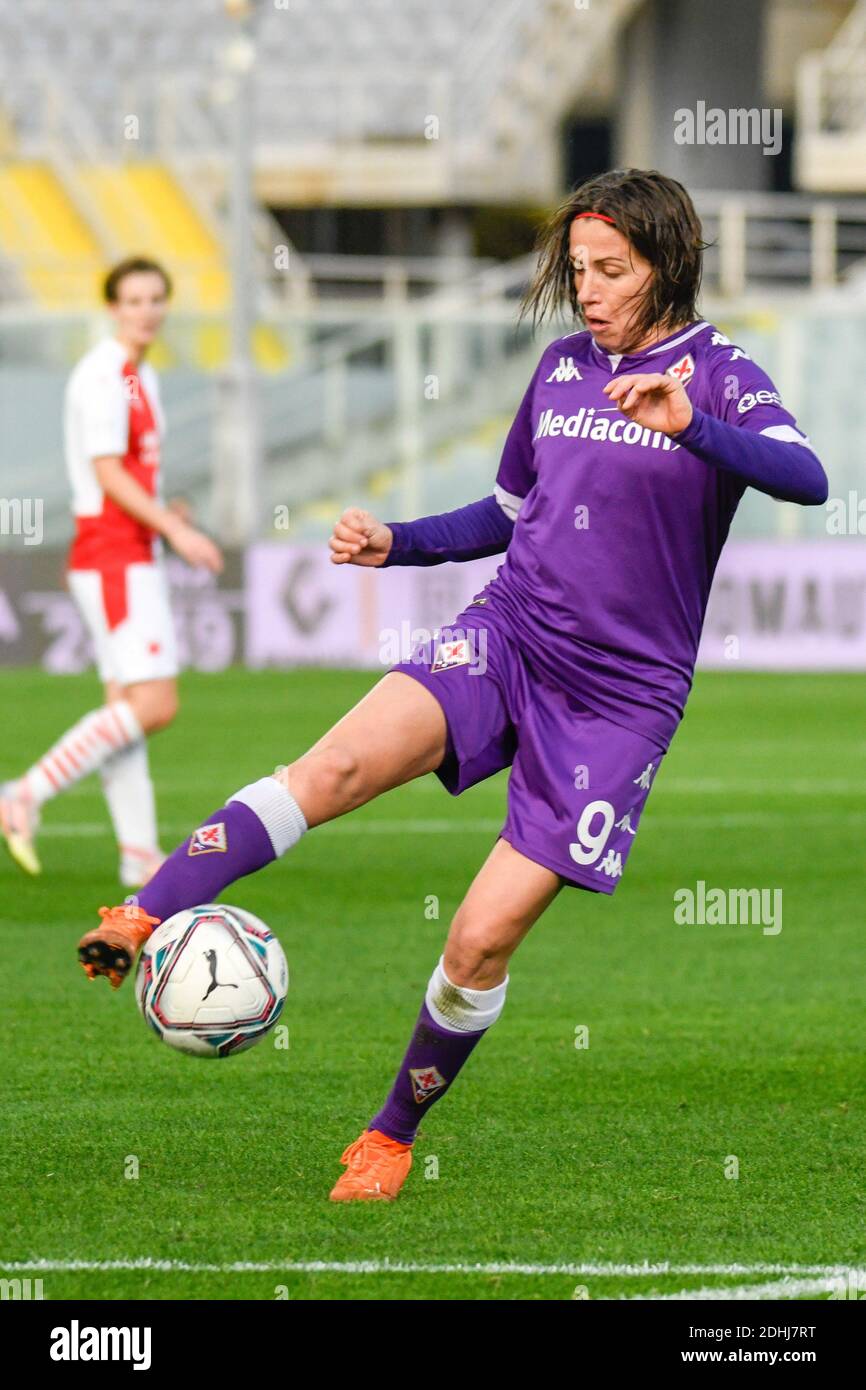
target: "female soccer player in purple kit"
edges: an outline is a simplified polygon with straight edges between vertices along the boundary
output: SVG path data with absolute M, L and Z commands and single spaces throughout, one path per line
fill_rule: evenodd
M 432 770 L 453 796 L 509 765 L 507 816 L 499 836 L 457 911 L 389 1097 L 358 1139 L 345 1150 L 332 1200 L 394 1199 L 409 1172 L 415 1131 L 431 1105 L 441 1098 L 504 1006 L 510 959 L 520 942 L 564 885 L 611 895 L 620 881 L 655 774 L 685 709 L 713 574 L 736 507 L 747 486 L 802 505 L 823 504 L 829 491 L 824 470 L 764 371 L 696 312 L 703 248 L 700 223 L 685 188 L 657 171 L 624 170 L 591 179 L 572 193 L 541 234 L 538 270 L 525 302 L 536 320 L 565 308 L 578 326 L 544 350 L 507 437 L 492 496 L 450 513 L 389 525 L 354 507 L 342 513 L 329 542 L 334 564 L 434 565 L 508 552 L 495 577 L 448 627 L 393 668 L 316 744 L 290 765 L 239 790 L 178 848 L 134 900 L 101 912 L 102 924 L 82 938 L 78 955 L 86 971 L 120 985 L 152 927 L 184 908 L 218 901 L 224 887 L 286 853 L 304 833 Z

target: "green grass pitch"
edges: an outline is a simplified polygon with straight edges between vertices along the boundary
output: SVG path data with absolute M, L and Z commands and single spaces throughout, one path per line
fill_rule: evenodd
M 117 993 L 83 978 L 74 947 L 102 904 L 121 900 L 107 815 L 95 777 L 46 808 L 42 879 L 29 881 L 0 859 L 0 992 L 4 1033 L 1 1276 L 42 1277 L 45 1298 L 138 1298 L 549 1299 L 614 1298 L 795 1280 L 823 1267 L 864 1265 L 863 882 L 866 768 L 862 676 L 702 673 L 649 803 L 624 879 L 613 900 L 565 889 L 514 958 L 507 1008 L 453 1089 L 422 1125 L 411 1176 L 398 1203 L 342 1207 L 326 1201 L 343 1147 L 356 1137 L 387 1092 L 453 912 L 504 820 L 506 773 L 454 800 L 429 776 L 307 836 L 287 858 L 223 894 L 271 923 L 290 959 L 289 1050 L 265 1042 L 247 1054 L 212 1063 L 172 1053 L 142 1023 L 129 984 Z M 299 755 L 375 682 L 368 672 L 249 673 L 234 670 L 220 676 L 184 676 L 180 720 L 151 744 L 164 845 L 171 848 L 240 785 Z M 3 731 L 0 777 L 17 773 L 99 697 L 95 677 L 54 679 L 35 671 L 2 673 Z M 783 931 L 770 937 L 757 926 L 675 925 L 673 893 L 700 880 L 718 887 L 783 888 Z M 429 894 L 439 895 L 439 920 L 424 913 Z M 575 1048 L 577 1026 L 589 1027 L 589 1048 Z M 640 1276 L 642 1262 L 672 1266 Z M 733 1155 L 740 1177 L 725 1177 Z

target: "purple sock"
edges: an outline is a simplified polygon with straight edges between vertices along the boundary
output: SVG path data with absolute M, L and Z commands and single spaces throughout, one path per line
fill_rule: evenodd
M 422 1006 L 413 1035 L 390 1094 L 384 1106 L 370 1122 L 368 1128 L 377 1130 L 402 1143 L 411 1144 L 427 1109 L 446 1092 L 486 1030 L 471 1032 L 453 1032 L 440 1027 L 434 1020 L 425 1002 Z
M 267 829 L 255 811 L 241 801 L 232 800 L 214 813 L 168 857 L 150 881 L 140 890 L 126 899 L 163 921 L 182 909 L 217 901 L 224 887 L 258 870 L 276 858 L 274 847 Z

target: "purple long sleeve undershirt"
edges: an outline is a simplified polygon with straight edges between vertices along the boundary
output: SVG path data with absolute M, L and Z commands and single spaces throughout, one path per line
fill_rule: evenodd
M 706 463 L 738 476 L 747 485 L 776 498 L 805 505 L 820 505 L 828 499 L 828 481 L 821 463 L 809 447 L 791 440 L 782 440 L 724 422 L 694 407 L 692 419 L 687 427 L 672 438 Z
M 820 461 L 807 446 L 788 440 L 780 440 L 726 423 L 696 408 L 688 426 L 673 438 L 696 456 L 711 465 L 737 476 L 746 484 L 779 499 L 806 505 L 821 505 L 828 499 L 828 481 Z M 515 526 L 493 494 L 459 509 L 406 522 L 387 522 L 393 534 L 393 543 L 385 565 L 428 566 L 450 561 L 461 562 L 505 552 Z
M 405 522 L 387 522 L 393 534 L 393 544 L 384 565 L 430 566 L 449 561 L 466 561 L 505 552 L 515 524 L 499 504 L 493 494 L 456 510 Z

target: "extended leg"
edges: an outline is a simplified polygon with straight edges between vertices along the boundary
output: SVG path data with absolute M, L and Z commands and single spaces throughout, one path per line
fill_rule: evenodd
M 330 1195 L 334 1201 L 394 1199 L 411 1167 L 411 1147 L 419 1125 L 429 1107 L 445 1094 L 486 1030 L 497 1020 L 505 1003 L 508 962 L 522 939 L 559 891 L 562 882 L 556 874 L 522 855 L 505 841 L 499 839 L 472 884 L 452 922 L 444 954 L 432 975 L 410 1043 L 387 1101 L 358 1140 L 345 1151 L 341 1160 L 348 1166 Z
M 159 679 L 131 686 L 81 718 L 18 779 L 0 786 L 0 831 L 13 858 L 27 872 L 35 874 L 41 872 L 34 842 L 42 806 L 91 773 L 102 770 L 109 762 L 139 745 L 148 734 L 166 725 L 173 718 L 176 707 L 175 682 L 170 679 Z
M 293 846 L 308 829 L 340 816 L 389 789 L 435 769 L 445 756 L 446 726 L 441 705 L 429 691 L 404 673 L 390 672 L 300 760 L 239 790 L 178 847 L 136 897 L 118 908 L 100 909 L 104 922 L 79 942 L 79 959 L 91 977 L 105 973 L 116 987 L 121 983 L 152 926 L 184 908 L 217 900 L 225 886 L 265 866 Z

